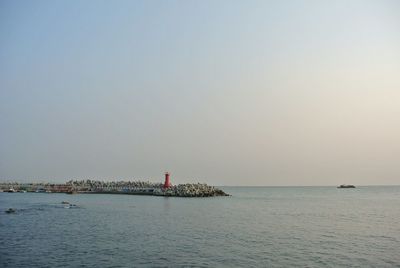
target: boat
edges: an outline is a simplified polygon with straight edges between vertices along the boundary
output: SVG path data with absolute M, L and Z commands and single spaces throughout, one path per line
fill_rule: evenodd
M 338 188 L 344 189 L 349 188 L 357 188 L 353 185 L 349 185 L 343 184 L 337 187 Z

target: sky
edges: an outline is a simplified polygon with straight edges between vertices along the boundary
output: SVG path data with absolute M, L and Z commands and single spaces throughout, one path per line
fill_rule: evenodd
M 134 179 L 161 181 L 165 171 L 171 172 L 172 183 L 203 182 L 215 185 L 335 185 L 346 183 L 361 185 L 400 185 L 400 1 L 318 1 L 314 0 L 300 1 L 192 1 L 89 1 L 21 1 L 1 0 L 0 5 L 0 181 L 39 181 L 62 182 L 71 179 L 123 180 Z

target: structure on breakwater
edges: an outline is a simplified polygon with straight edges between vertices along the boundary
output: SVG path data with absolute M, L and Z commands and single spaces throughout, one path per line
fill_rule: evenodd
M 186 184 L 172 185 L 170 178 L 170 174 L 166 171 L 164 183 L 157 183 L 138 181 L 113 181 L 109 182 L 93 180 L 71 180 L 63 184 L 35 183 L 18 183 L 14 182 L 4 183 L 0 183 L 0 190 L 8 192 L 36 192 L 41 193 L 45 192 L 50 193 L 73 193 L 96 194 L 120 194 L 143 195 L 165 196 L 178 197 L 201 197 L 224 196 L 229 196 L 223 191 L 215 187 L 204 184 Z

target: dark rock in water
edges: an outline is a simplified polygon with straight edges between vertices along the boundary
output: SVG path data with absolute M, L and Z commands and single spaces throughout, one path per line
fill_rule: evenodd
M 11 208 L 9 208 L 9 209 L 4 212 L 11 214 L 9 213 L 14 213 L 17 211 L 15 209 Z
M 357 188 L 353 185 L 346 185 L 344 184 L 337 187 L 338 188 Z

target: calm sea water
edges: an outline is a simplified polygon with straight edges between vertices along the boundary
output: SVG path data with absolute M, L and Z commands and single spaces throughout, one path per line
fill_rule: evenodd
M 145 196 L 113 195 L 76 195 L 33 193 L 0 193 L 0 267 L 222 267 L 400 267 L 400 187 L 360 187 L 356 189 L 337 189 L 333 187 L 222 187 L 233 197 L 199 198 L 172 198 Z M 68 201 L 78 205 L 77 209 L 65 209 L 61 201 Z M 17 214 L 7 214 L 3 211 L 9 207 L 18 208 Z

